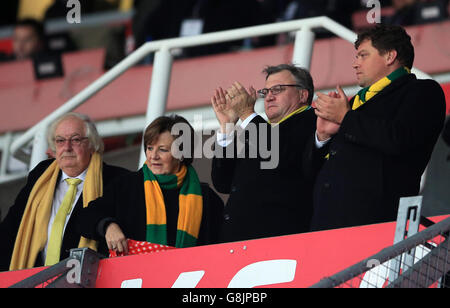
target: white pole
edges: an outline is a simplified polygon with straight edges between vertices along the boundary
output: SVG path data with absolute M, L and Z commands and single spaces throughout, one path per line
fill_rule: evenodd
M 172 68 L 173 58 L 168 47 L 163 47 L 155 53 L 151 84 L 146 117 L 145 126 L 147 126 L 157 118 L 164 115 L 166 109 L 169 87 Z M 140 168 L 144 163 L 146 159 L 144 151 L 142 149 L 140 156 L 139 164 L 138 168 Z M 144 126 L 143 131 L 146 130 Z
M 12 142 L 12 134 L 13 133 L 9 132 L 5 134 L 5 140 L 4 145 L 2 151 L 1 163 L 0 168 L 0 176 L 5 176 L 7 172 L 7 169 L 10 156 L 11 155 L 9 149 Z
M 323 27 L 336 34 L 353 43 L 356 38 L 356 34 L 328 18 L 323 16 L 299 20 L 271 24 L 205 34 L 197 36 L 170 39 L 146 43 L 78 94 L 37 124 L 28 130 L 11 144 L 10 151 L 13 155 L 23 161 L 27 161 L 27 155 L 23 155 L 20 149 L 32 139 L 37 131 L 37 126 L 45 123 L 48 125 L 60 116 L 73 110 L 94 95 L 103 88 L 117 78 L 127 70 L 153 51 L 158 50 L 165 46 L 169 50 L 173 48 L 183 48 L 217 43 L 264 35 L 268 35 L 285 32 L 295 31 L 304 27 L 311 29 L 318 27 Z M 300 60 L 300 65 L 310 62 L 310 60 Z M 303 58 L 303 56 L 298 57 L 294 55 L 294 62 L 298 62 L 297 58 Z
M 41 125 L 41 126 L 35 135 L 33 141 L 33 146 L 32 150 L 30 163 L 29 168 L 30 171 L 36 167 L 39 163 L 47 158 L 46 153 L 46 152 L 48 148 L 48 144 L 46 136 L 47 130 L 47 126 Z
M 252 37 L 301 30 L 297 32 L 293 58 L 293 64 L 310 69 L 314 40 L 315 36 L 311 29 L 322 27 L 353 44 L 357 37 L 355 33 L 327 17 L 323 16 L 299 20 L 284 22 L 205 34 L 197 36 L 170 39 L 146 43 L 66 103 L 12 142 L 9 152 L 22 161 L 28 161 L 28 155 L 22 152 L 21 148 L 27 144 L 35 135 L 41 124 L 46 126 L 65 113 L 75 109 L 146 56 L 156 50 L 160 50 L 155 57 L 155 65 L 152 78 L 152 87 L 149 102 L 146 124 L 148 124 L 156 118 L 164 113 L 167 99 L 168 85 L 171 73 L 172 59 L 169 51 L 174 48 L 182 48 L 212 44 Z M 146 158 L 141 158 L 142 165 Z M 164 68 L 171 68 L 165 72 Z
M 306 68 L 304 69 L 310 70 L 312 56 L 315 37 L 314 32 L 308 27 L 302 27 L 301 30 L 297 31 L 295 40 L 293 56 L 293 64 L 299 67 Z

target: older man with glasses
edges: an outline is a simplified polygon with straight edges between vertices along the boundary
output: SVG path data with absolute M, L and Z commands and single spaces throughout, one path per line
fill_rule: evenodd
M 75 113 L 69 113 L 56 120 L 49 129 L 48 139 L 54 159 L 44 161 L 31 171 L 28 177 L 26 186 L 21 190 L 4 221 L 0 225 L 0 271 L 25 269 L 43 265 L 50 266 L 67 257 L 71 248 L 86 247 L 103 252 L 107 251 L 105 246 L 98 247 L 97 243 L 82 237 L 76 228 L 79 211 L 89 203 L 102 195 L 104 188 L 114 177 L 129 173 L 124 169 L 107 165 L 102 162 L 102 157 L 104 146 L 94 124 L 87 116 Z
M 225 221 L 220 239 L 224 242 L 228 242 L 299 233 L 308 231 L 312 212 L 312 184 L 304 180 L 301 164 L 304 146 L 310 134 L 315 130 L 316 117 L 311 107 L 314 90 L 313 80 L 308 71 L 288 64 L 267 67 L 264 71 L 266 78 L 265 87 L 257 92 L 252 86 L 247 90 L 239 82 L 235 82 L 228 90 L 218 88 L 211 100 L 215 112 L 221 128 L 217 135 L 216 156 L 213 160 L 212 179 L 215 187 L 220 193 L 230 194 L 225 210 Z M 271 150 L 277 149 L 279 156 L 278 164 L 274 168 L 266 169 L 261 168 L 261 162 L 267 160 L 261 151 L 259 144 L 268 144 Z M 265 110 L 269 123 L 255 113 L 254 107 L 258 94 L 264 101 Z M 237 131 L 233 128 L 239 119 L 242 121 Z M 244 146 L 240 151 L 238 145 L 240 141 Z M 252 157 L 252 147 L 257 155 Z M 230 157 L 229 153 L 236 154 Z

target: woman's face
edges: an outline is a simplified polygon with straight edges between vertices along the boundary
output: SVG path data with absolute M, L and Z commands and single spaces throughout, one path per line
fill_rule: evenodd
M 146 156 L 147 162 L 151 171 L 156 175 L 170 174 L 174 174 L 178 172 L 181 164 L 179 160 L 173 157 L 171 151 L 171 147 L 174 140 L 173 136 L 168 132 L 161 133 L 153 143 L 146 146 Z

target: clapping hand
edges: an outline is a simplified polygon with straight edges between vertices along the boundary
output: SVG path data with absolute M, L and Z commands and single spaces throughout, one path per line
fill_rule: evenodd
M 315 108 L 315 112 L 317 116 L 317 133 L 319 141 L 324 141 L 329 139 L 339 131 L 343 119 L 350 108 L 347 97 L 340 86 L 336 87 L 338 92 L 329 92 L 328 95 L 321 93 L 317 93 L 318 100 L 313 103 L 312 107 Z
M 225 91 L 221 88 L 216 89 L 214 94 L 211 99 L 211 102 L 217 118 L 220 124 L 222 133 L 227 133 L 227 124 L 232 123 L 233 128 L 239 118 L 244 121 L 249 116 L 254 113 L 254 108 L 257 98 L 256 90 L 252 87 L 250 87 L 248 92 L 239 82 L 235 82 L 229 89 Z
M 236 114 L 242 121 L 255 112 L 254 109 L 257 98 L 257 93 L 255 89 L 251 86 L 248 92 L 239 82 L 235 82 L 227 91 L 226 97 Z
M 228 123 L 230 123 L 234 126 L 240 117 L 237 114 L 233 109 L 231 103 L 227 101 L 226 97 L 227 93 L 226 91 L 219 87 L 219 88 L 215 90 L 215 94 L 212 96 L 211 101 L 214 111 L 218 120 L 220 124 L 222 133 L 226 133 L 227 132 L 226 128 Z

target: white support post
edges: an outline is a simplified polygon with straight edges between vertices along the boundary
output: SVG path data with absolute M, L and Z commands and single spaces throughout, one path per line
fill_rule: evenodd
M 310 70 L 312 56 L 315 37 L 315 33 L 310 28 L 305 26 L 300 29 L 302 30 L 297 31 L 295 39 L 294 49 L 293 56 L 293 64 L 299 67 L 306 68 L 304 69 Z
M 46 153 L 46 152 L 48 148 L 48 144 L 46 136 L 47 132 L 47 127 L 42 125 L 36 133 L 33 140 L 33 146 L 32 150 L 30 163 L 29 168 L 30 171 L 36 167 L 39 163 L 47 158 Z
M 169 87 L 172 68 L 173 58 L 168 48 L 164 47 L 155 53 L 151 84 L 146 117 L 145 126 L 149 125 L 153 121 L 160 116 L 164 115 L 166 109 Z M 146 159 L 144 151 L 141 151 L 138 169 L 143 165 Z M 144 126 L 143 131 L 146 130 Z
M 11 154 L 9 150 L 10 146 L 12 142 L 12 134 L 13 133 L 9 132 L 5 134 L 4 148 L 3 146 L 2 153 L 0 167 L 0 177 L 5 176 L 7 173 L 8 164 Z

